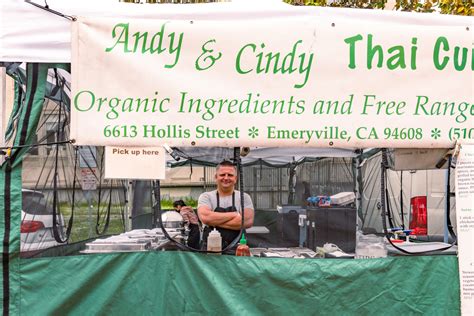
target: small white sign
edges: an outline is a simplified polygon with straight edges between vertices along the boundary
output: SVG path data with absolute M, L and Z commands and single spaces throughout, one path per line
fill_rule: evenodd
M 160 147 L 148 147 L 144 148 L 134 147 L 106 147 L 105 156 L 105 178 L 124 179 L 165 179 L 165 166 L 166 162 L 164 149 Z
M 83 191 L 88 191 L 92 190 L 92 191 L 97 189 L 98 169 L 96 168 L 81 168 L 81 186 Z
M 458 250 L 458 258 L 460 278 L 461 298 L 461 315 L 474 315 L 474 252 L 472 246 L 472 242 L 474 239 L 474 146 L 463 144 L 461 149 L 456 168 L 456 202 L 457 224 Z

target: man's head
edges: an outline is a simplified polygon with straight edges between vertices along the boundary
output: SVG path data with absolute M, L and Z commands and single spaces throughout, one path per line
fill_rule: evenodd
M 237 168 L 232 162 L 228 161 L 223 161 L 217 165 L 215 177 L 218 190 L 225 193 L 233 193 L 234 187 L 237 182 L 238 177 L 237 174 Z
M 179 212 L 183 206 L 186 206 L 185 202 L 182 200 L 176 200 L 178 201 L 174 201 L 173 204 L 174 209 Z

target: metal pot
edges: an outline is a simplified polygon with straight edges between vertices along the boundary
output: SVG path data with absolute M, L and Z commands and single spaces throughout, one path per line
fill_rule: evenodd
M 180 228 L 184 227 L 184 223 L 182 215 L 176 211 L 168 211 L 163 213 L 162 214 L 162 220 L 164 228 Z

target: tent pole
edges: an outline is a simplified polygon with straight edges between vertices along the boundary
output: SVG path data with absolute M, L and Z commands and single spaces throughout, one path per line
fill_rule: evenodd
M 133 183 L 131 180 L 127 179 L 127 184 L 125 188 L 125 195 L 126 201 L 124 211 L 124 221 L 125 231 L 129 231 L 132 230 L 132 219 L 131 213 L 130 206 L 133 205 L 133 193 L 132 195 L 133 189 Z
M 1 146 L 5 148 L 5 139 L 4 134 L 5 136 L 6 114 L 6 68 L 4 67 L 0 67 L 0 105 L 1 109 L 0 118 L 0 130 L 1 134 L 0 138 Z M 2 163 L 4 158 L 2 154 L 0 163 Z
M 12 111 L 13 102 L 14 96 L 14 81 L 7 76 L 7 68 L 3 66 L 0 66 L 0 128 L 0 133 L 1 131 L 0 140 L 1 146 L 4 147 L 6 146 L 5 137 L 5 133 L 7 126 L 9 117 Z M 4 160 L 4 156 L 0 154 L 0 165 Z
M 289 170 L 289 175 L 288 186 L 289 190 L 288 199 L 288 205 L 294 205 L 295 201 L 295 186 L 296 166 L 296 161 L 295 163 L 294 158 L 293 156 L 293 161 L 290 165 Z
M 160 180 L 154 180 L 153 183 L 153 194 L 155 198 L 155 204 L 153 208 L 152 217 L 152 228 L 158 227 L 156 225 L 156 223 L 157 219 L 161 221 L 162 212 L 161 205 L 161 185 Z
M 405 229 L 404 215 L 403 198 L 403 170 L 401 170 L 400 173 L 400 209 L 401 223 L 402 229 Z
M 359 219 L 357 222 L 358 224 L 360 220 L 361 226 L 357 228 L 361 230 L 364 225 L 364 221 L 363 223 L 364 217 L 362 212 L 363 202 L 363 197 L 362 199 L 363 193 L 363 188 L 364 182 L 363 184 L 362 170 L 363 162 L 363 158 L 362 156 L 363 152 L 362 150 L 358 156 L 354 158 L 354 163 L 355 167 L 354 174 L 356 180 L 356 184 L 355 186 L 356 190 L 355 195 L 356 193 L 356 199 L 355 201 L 357 213 Z
M 449 241 L 449 223 L 450 205 L 450 201 L 451 193 L 450 195 L 451 187 L 450 189 L 451 166 L 452 158 L 453 157 L 449 156 L 448 161 L 448 166 L 445 175 L 446 181 L 445 179 L 446 189 L 446 199 L 444 217 L 444 230 L 443 239 L 444 243 L 448 243 Z

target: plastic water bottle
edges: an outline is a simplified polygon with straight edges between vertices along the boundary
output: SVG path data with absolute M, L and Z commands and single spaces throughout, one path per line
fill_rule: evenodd
M 207 240 L 207 251 L 215 251 L 218 253 L 213 253 L 211 254 L 221 255 L 220 251 L 222 250 L 222 238 L 220 232 L 218 231 L 214 228 L 209 234 Z

